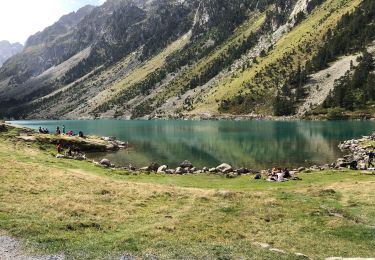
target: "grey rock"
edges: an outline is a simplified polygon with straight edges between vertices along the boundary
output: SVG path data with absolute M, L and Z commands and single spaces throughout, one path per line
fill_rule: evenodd
M 164 172 L 167 174 L 175 174 L 176 171 L 173 169 L 168 169 Z
M 186 160 L 184 161 L 180 164 L 181 169 L 182 168 L 190 168 L 188 169 L 193 168 L 193 164 L 190 162 Z
M 217 170 L 223 173 L 228 173 L 233 171 L 233 170 L 232 166 L 226 163 L 224 163 L 216 167 Z
M 163 165 L 159 167 L 157 171 L 157 173 L 165 173 L 165 171 L 166 171 L 168 167 L 165 165 Z
M 271 248 L 268 250 L 278 253 L 285 254 L 286 252 L 284 250 L 275 248 Z
M 230 173 L 226 173 L 226 178 L 235 178 L 239 175 L 238 174 L 233 172 L 228 172 Z
M 184 169 L 181 167 L 177 167 L 175 171 L 176 174 L 184 174 Z
M 107 159 L 105 158 L 101 160 L 100 163 L 101 165 L 109 167 L 111 166 L 111 162 Z
M 301 253 L 295 253 L 296 256 L 303 258 L 308 258 L 306 259 L 310 258 L 306 255 Z
M 150 171 L 154 171 L 154 172 L 158 171 L 158 170 L 160 166 L 158 163 L 152 163 L 148 166 L 148 170 Z
M 85 155 L 78 155 L 73 158 L 74 160 L 83 161 L 87 159 Z
M 235 171 L 239 174 L 246 174 L 250 173 L 250 170 L 246 168 L 240 168 Z
M 262 248 L 263 248 L 267 249 L 271 247 L 271 245 L 267 243 L 255 242 L 254 241 L 253 245 L 258 246 Z

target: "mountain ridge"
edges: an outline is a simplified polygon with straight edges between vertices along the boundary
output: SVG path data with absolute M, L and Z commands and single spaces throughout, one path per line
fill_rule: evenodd
M 54 63 L 31 75 L 26 73 L 17 77 L 8 72 L 16 70 L 10 65 L 0 71 L 0 99 L 5 110 L 0 116 L 7 117 L 36 118 L 135 118 L 199 116 L 215 116 L 231 114 L 270 115 L 297 113 L 310 92 L 323 97 L 327 93 L 311 92 L 306 79 L 315 73 L 306 68 L 317 56 L 328 41 L 327 34 L 335 29 L 350 12 L 361 18 L 358 12 L 366 3 L 367 16 L 372 15 L 372 7 L 367 0 L 294 0 L 272 1 L 235 0 L 229 3 L 216 0 L 201 2 L 195 0 L 177 1 L 168 0 L 138 1 L 112 0 L 87 12 L 69 33 L 74 36 L 63 35 L 56 38 L 57 46 L 65 39 L 72 52 L 69 56 L 57 55 Z M 28 45 L 22 55 L 30 58 L 33 46 Z M 367 33 L 370 40 L 375 37 L 370 25 Z M 297 75 L 303 75 L 299 84 L 293 83 Z M 285 98 L 291 92 L 294 99 Z M 304 112 L 309 113 L 312 108 Z

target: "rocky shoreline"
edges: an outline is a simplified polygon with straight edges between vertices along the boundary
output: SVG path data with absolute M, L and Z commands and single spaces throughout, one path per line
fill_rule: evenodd
M 21 128 L 22 130 L 16 138 L 20 140 L 27 141 L 46 143 L 55 145 L 60 144 L 65 148 L 72 146 L 78 147 L 79 151 L 72 155 L 60 153 L 56 154 L 56 158 L 64 159 L 83 160 L 89 161 L 99 167 L 117 170 L 124 170 L 134 173 L 132 174 L 143 173 L 174 174 L 178 175 L 195 174 L 200 174 L 205 173 L 219 175 L 229 178 L 234 178 L 243 175 L 253 175 L 257 178 L 261 178 L 267 176 L 271 173 L 271 169 L 262 169 L 264 170 L 252 169 L 243 167 L 236 169 L 227 163 L 223 163 L 215 167 L 207 167 L 197 168 L 190 162 L 186 160 L 179 164 L 178 168 L 170 168 L 166 165 L 154 162 L 147 166 L 139 168 L 130 165 L 127 167 L 117 167 L 105 158 L 99 161 L 91 160 L 87 159 L 85 153 L 96 152 L 110 152 L 128 148 L 129 144 L 111 137 L 104 137 L 88 136 L 84 139 L 76 137 L 71 137 L 51 135 L 43 135 L 35 133 L 35 131 L 25 128 Z M 362 138 L 343 141 L 339 145 L 340 150 L 348 152 L 343 158 L 339 158 L 333 163 L 321 165 L 315 165 L 308 167 L 300 167 L 288 170 L 292 177 L 299 173 L 305 173 L 318 172 L 326 170 L 341 170 L 349 168 L 353 170 L 367 170 L 366 165 L 369 151 L 373 150 L 374 146 L 365 142 L 374 141 L 375 146 L 375 133 L 370 136 L 363 136 Z M 13 127 L 15 125 L 7 125 Z
M 107 159 L 103 159 L 99 162 L 97 161 L 93 161 L 94 164 L 99 167 L 126 170 L 135 173 L 147 173 L 170 174 L 182 175 L 191 174 L 199 174 L 204 173 L 220 175 L 229 178 L 234 178 L 243 175 L 253 175 L 259 179 L 267 176 L 271 173 L 271 169 L 258 170 L 246 168 L 241 168 L 235 169 L 229 164 L 223 163 L 216 167 L 208 168 L 210 167 L 197 168 L 190 162 L 187 160 L 181 163 L 179 167 L 175 168 L 170 168 L 166 165 L 162 165 L 157 163 L 153 163 L 149 165 L 138 169 L 130 165 L 129 167 L 122 167 L 118 168 Z M 368 159 L 368 153 L 374 149 L 374 145 L 366 144 L 366 142 L 373 141 L 375 146 L 375 133 L 370 136 L 364 136 L 359 139 L 346 140 L 340 143 L 338 147 L 341 150 L 349 153 L 342 158 L 339 158 L 333 163 L 321 165 L 315 165 L 308 167 L 302 167 L 291 169 L 289 172 L 293 179 L 299 173 L 304 173 L 319 172 L 327 170 L 342 170 L 346 169 L 357 170 L 367 170 L 366 163 Z

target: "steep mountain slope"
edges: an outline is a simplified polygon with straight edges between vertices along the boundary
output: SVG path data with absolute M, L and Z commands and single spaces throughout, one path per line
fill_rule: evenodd
M 11 57 L 18 53 L 22 51 L 23 47 L 23 45 L 19 43 L 17 43 L 11 44 L 10 42 L 6 41 L 0 41 L 0 68 L 4 62 Z
M 349 13 L 362 8 L 370 0 L 236 0 L 231 1 L 213 0 L 203 1 L 193 0 L 180 1 L 176 0 L 109 0 L 102 6 L 95 8 L 89 6 L 62 18 L 56 24 L 29 38 L 25 50 L 8 61 L 0 71 L 0 117 L 52 118 L 120 118 L 202 116 L 210 116 L 222 114 L 243 114 L 280 115 L 296 113 L 298 105 L 305 107 L 298 110 L 300 115 L 308 111 L 309 98 L 322 94 L 317 104 L 322 102 L 328 93 L 318 91 L 309 94 L 309 74 L 319 75 L 319 70 L 325 70 L 328 63 L 344 54 L 351 54 L 349 50 L 335 53 L 319 66 L 315 66 L 325 47 L 334 37 L 328 35 L 338 27 L 346 26 L 342 21 Z M 367 34 L 370 40 L 375 35 L 369 26 Z M 333 87 L 330 81 L 330 86 L 323 89 L 329 91 Z M 331 81 L 343 75 L 333 75 Z

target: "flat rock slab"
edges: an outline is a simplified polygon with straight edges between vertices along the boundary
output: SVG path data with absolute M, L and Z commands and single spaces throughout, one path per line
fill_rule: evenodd
M 17 136 L 16 138 L 24 141 L 36 141 L 36 137 L 34 136 L 30 136 L 25 135 L 21 136 Z

